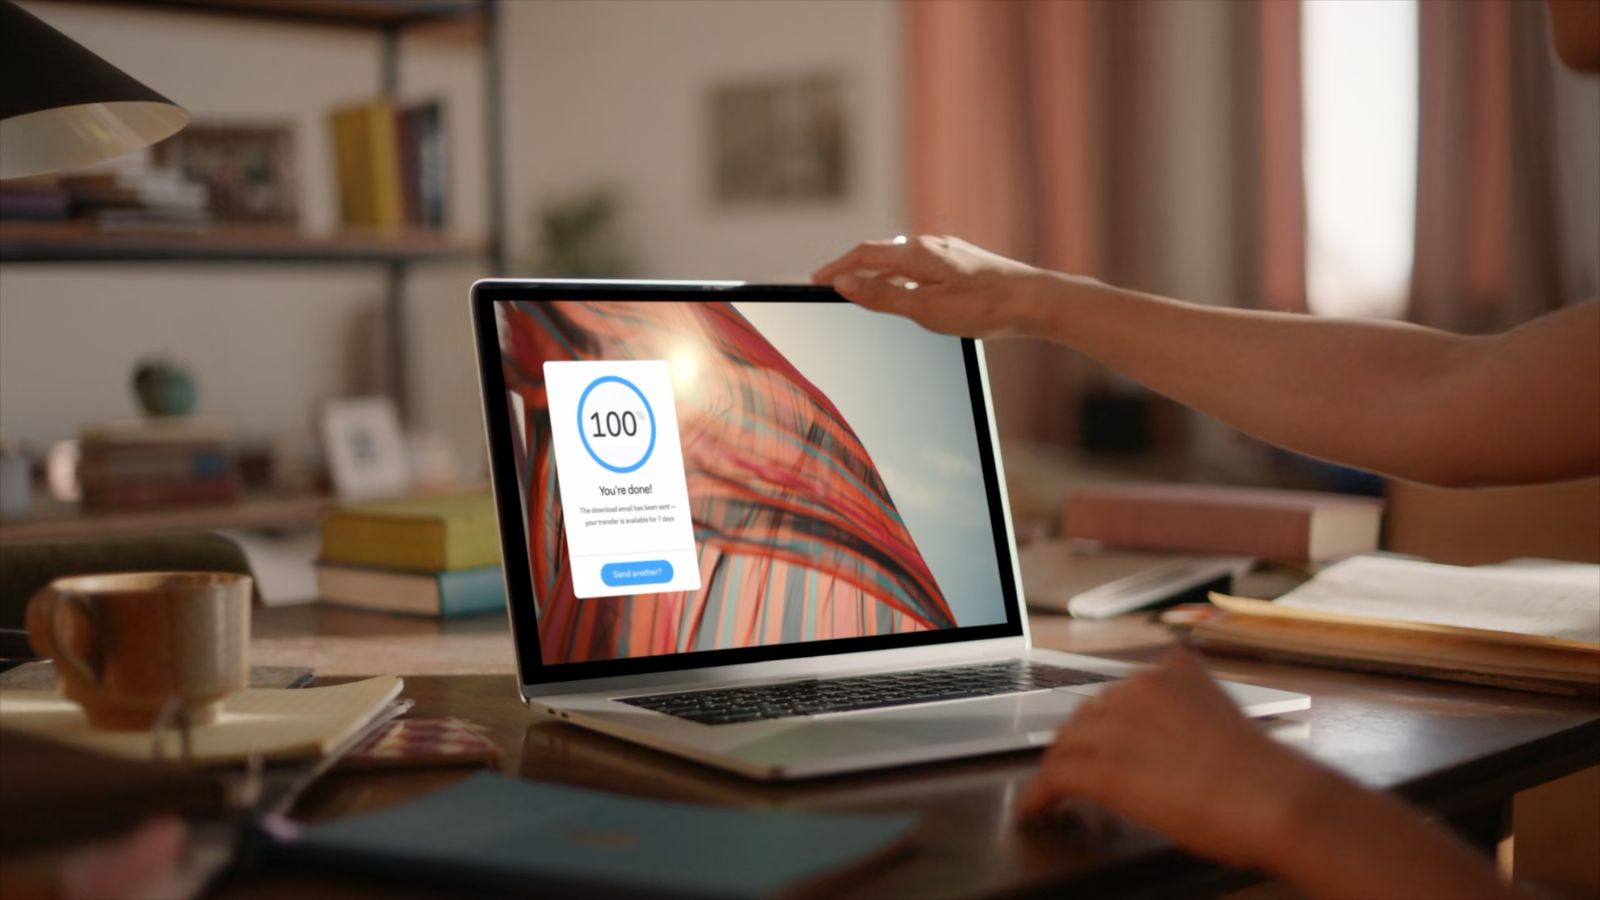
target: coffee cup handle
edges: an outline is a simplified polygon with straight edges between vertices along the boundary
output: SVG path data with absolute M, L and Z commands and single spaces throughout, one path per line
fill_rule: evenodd
M 63 639 L 64 616 L 74 609 L 92 624 L 94 620 L 93 608 L 77 595 L 61 591 L 51 585 L 42 589 L 31 598 L 27 606 L 25 615 L 30 644 L 39 653 L 76 670 L 93 685 L 100 682 L 99 672 L 87 660 L 75 652 L 69 641 Z

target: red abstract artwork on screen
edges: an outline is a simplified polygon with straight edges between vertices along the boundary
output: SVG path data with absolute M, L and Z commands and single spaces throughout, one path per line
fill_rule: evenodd
M 542 301 L 501 304 L 499 322 L 506 387 L 520 399 L 517 463 L 528 515 L 529 548 L 543 662 L 551 664 L 953 628 L 955 619 L 864 446 L 835 406 L 728 303 L 687 303 Z M 674 362 L 675 395 L 702 585 L 698 591 L 587 599 L 574 596 L 562 522 L 543 375 L 545 361 L 665 359 Z

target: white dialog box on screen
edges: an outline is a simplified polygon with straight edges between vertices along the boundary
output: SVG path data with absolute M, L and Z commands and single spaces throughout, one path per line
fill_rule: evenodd
M 662 360 L 640 361 L 572 361 L 543 363 L 554 452 L 575 596 L 585 598 L 696 590 L 701 586 L 669 363 Z

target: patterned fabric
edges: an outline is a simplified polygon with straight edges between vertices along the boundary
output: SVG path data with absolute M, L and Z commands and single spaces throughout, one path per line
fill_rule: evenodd
M 501 304 L 500 328 L 505 381 L 526 414 L 517 457 L 525 496 L 542 657 L 547 664 L 918 631 L 956 626 L 953 616 L 862 443 L 834 405 L 728 303 L 546 302 Z M 663 359 L 673 362 L 677 410 L 702 580 L 700 591 L 579 600 L 573 594 L 553 457 L 542 365 L 545 361 Z
M 396 719 L 364 739 L 336 764 L 337 771 L 357 771 L 392 768 L 494 764 L 501 760 L 500 748 L 486 736 L 482 727 L 459 718 L 422 718 L 418 719 Z

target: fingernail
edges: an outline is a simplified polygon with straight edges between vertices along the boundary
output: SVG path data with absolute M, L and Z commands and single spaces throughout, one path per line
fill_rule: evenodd
M 859 279 L 852 275 L 842 275 L 835 279 L 834 284 L 835 289 L 843 293 L 847 293 L 853 291 L 859 287 Z

